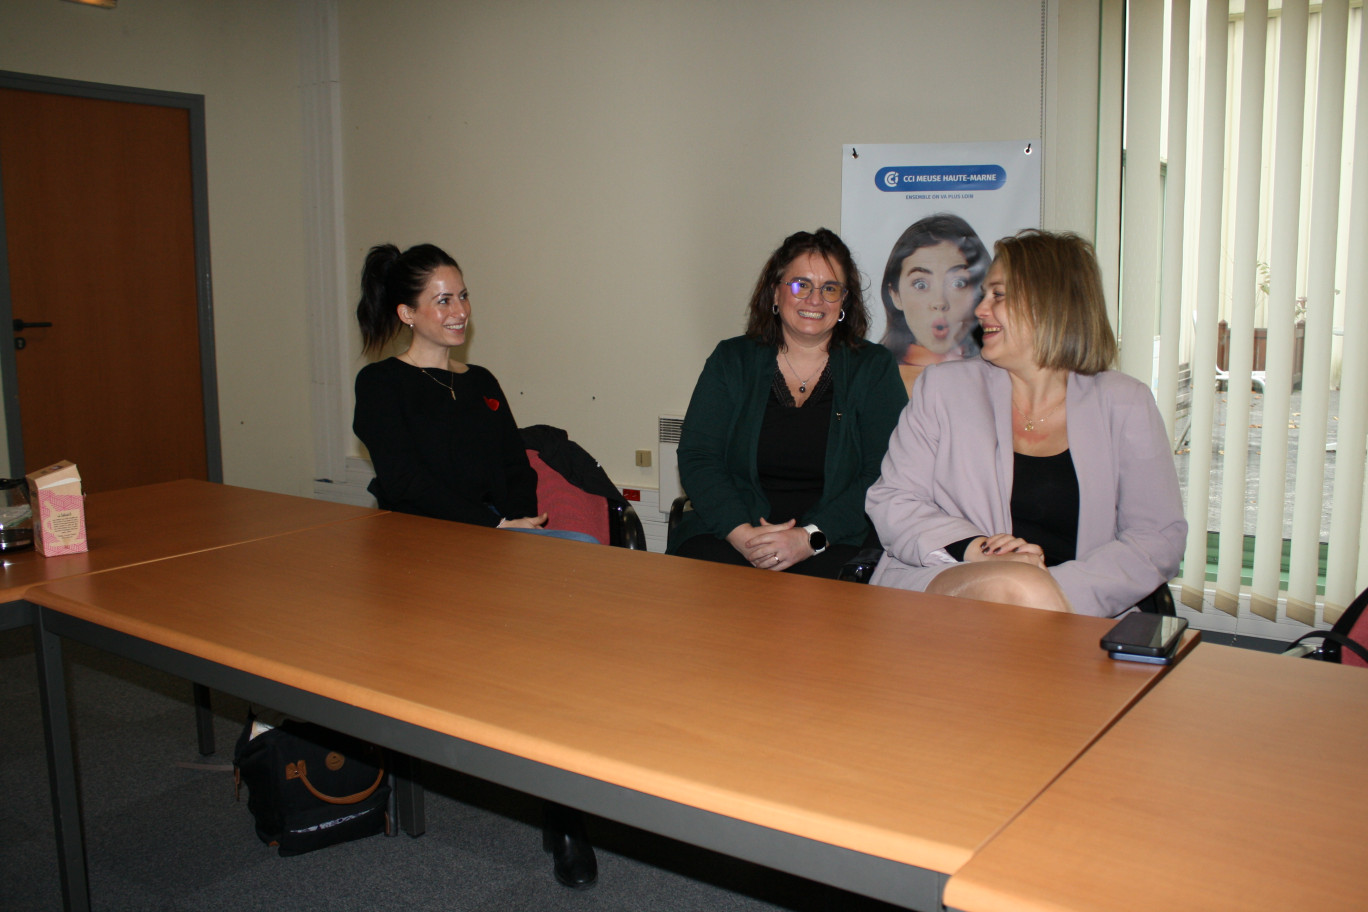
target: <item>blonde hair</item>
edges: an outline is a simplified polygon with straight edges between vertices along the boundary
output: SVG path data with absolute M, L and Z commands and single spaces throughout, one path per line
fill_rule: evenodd
M 1107 314 L 1100 271 L 1092 244 L 1075 234 L 1027 229 L 995 243 L 995 262 L 1001 264 L 1005 274 L 1007 298 L 1017 313 L 1030 321 L 1034 331 L 1035 360 L 1041 367 L 1067 370 L 1089 376 L 1111 368 L 1117 359 L 1117 342 Z

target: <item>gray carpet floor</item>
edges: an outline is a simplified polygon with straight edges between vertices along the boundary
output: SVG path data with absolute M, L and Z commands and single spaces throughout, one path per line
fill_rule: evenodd
M 281 858 L 257 839 L 245 801 L 234 802 L 231 749 L 247 712 L 242 700 L 214 693 L 218 753 L 206 759 L 197 752 L 189 682 L 79 645 L 67 644 L 67 672 L 74 715 L 93 905 L 95 910 L 175 910 L 179 912 L 247 912 L 251 910 L 599 910 L 603 912 L 665 910 L 766 910 L 884 912 L 889 906 L 598 818 L 588 820 L 600 863 L 600 881 L 590 891 L 572 891 L 555 884 L 539 837 L 541 802 L 531 797 L 442 769 L 425 770 L 427 833 L 419 838 L 378 836 L 291 858 Z M 0 911 L 59 910 L 61 905 L 31 631 L 0 632 L 0 827 Z

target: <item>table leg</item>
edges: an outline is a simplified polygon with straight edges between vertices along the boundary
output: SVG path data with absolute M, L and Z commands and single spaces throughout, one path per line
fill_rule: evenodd
M 211 693 L 209 688 L 203 684 L 193 683 L 193 699 L 195 707 L 197 734 L 200 754 L 204 756 L 212 755 L 215 751 L 214 726 L 211 705 Z
M 407 755 L 390 751 L 391 762 L 394 769 L 394 794 L 397 806 L 397 814 L 400 827 L 411 837 L 421 836 L 425 831 L 425 816 L 424 791 L 421 783 L 416 781 L 421 769 L 422 761 Z
M 90 895 L 75 763 L 75 753 L 67 695 L 61 639 L 44 628 L 42 611 L 35 626 L 35 645 L 54 814 L 54 823 L 64 908 L 70 912 L 89 912 Z

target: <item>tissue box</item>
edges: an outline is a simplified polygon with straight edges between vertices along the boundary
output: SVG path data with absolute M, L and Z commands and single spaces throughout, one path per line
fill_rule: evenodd
M 47 556 L 52 556 L 85 552 L 88 548 L 84 512 L 84 502 L 79 473 L 74 463 L 65 460 L 29 474 L 27 478 L 35 518 L 34 543 L 36 550 Z

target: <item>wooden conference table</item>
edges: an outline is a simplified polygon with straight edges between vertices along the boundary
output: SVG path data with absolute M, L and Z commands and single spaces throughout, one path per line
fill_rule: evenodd
M 30 591 L 48 649 L 68 636 L 439 764 L 711 849 L 913 908 L 939 908 L 944 881 L 1080 754 L 1160 676 L 1158 667 L 1109 661 L 1097 641 L 1112 622 L 750 570 L 388 513 L 49 585 Z M 53 688 L 45 712 L 65 713 L 65 694 Z
M 32 586 L 64 578 L 123 567 L 380 513 L 369 509 L 194 480 L 183 480 L 89 495 L 85 502 L 89 552 L 47 558 L 33 550 L 0 553 L 0 606 L 19 610 L 17 603 Z
M 1027 809 L 948 881 L 945 904 L 969 912 L 1008 910 L 1210 910 L 1363 909 L 1368 902 L 1368 879 L 1363 866 L 1363 839 L 1368 812 L 1368 780 L 1362 773 L 1368 750 L 1368 675 L 1361 669 L 1208 645 L 1194 651 Z
M 33 587 L 52 581 L 127 567 L 327 524 L 381 514 L 375 510 L 194 480 L 182 480 L 89 495 L 84 502 L 89 549 L 86 553 L 48 557 L 31 550 L 0 553 L 0 631 L 35 623 L 37 608 L 24 598 Z M 74 781 L 54 775 L 52 781 L 56 831 L 63 890 L 68 895 L 87 896 L 79 816 L 76 811 Z M 65 687 L 59 653 L 44 648 L 41 636 L 36 652 L 45 706 L 45 729 L 49 759 L 71 755 L 69 719 L 64 711 L 54 715 L 46 711 L 48 690 Z M 208 711 L 200 713 L 199 734 L 202 748 L 213 743 Z

